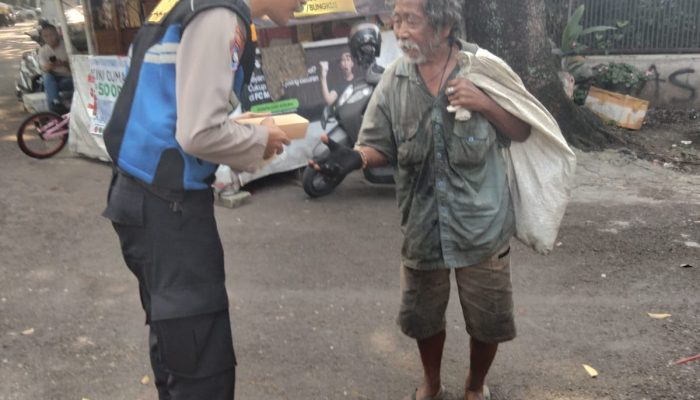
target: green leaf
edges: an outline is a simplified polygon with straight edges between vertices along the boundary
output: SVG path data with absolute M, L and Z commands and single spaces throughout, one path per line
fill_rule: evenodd
M 562 34 L 561 45 L 561 49 L 566 52 L 567 51 L 571 50 L 571 45 L 574 41 L 571 34 L 572 28 L 572 26 L 567 24 Z
M 576 43 L 582 29 L 582 27 L 580 26 L 573 26 L 570 31 L 570 37 L 562 43 L 566 48 L 563 50 L 569 50 L 569 51 L 573 50 L 573 44 Z
M 571 50 L 571 44 L 576 41 L 582 29 L 580 22 L 582 16 L 585 8 L 583 4 L 578 7 L 569 20 L 566 25 L 562 34 L 562 39 L 561 46 L 562 50 L 566 52 Z
M 585 4 L 581 4 L 575 11 L 572 15 L 569 22 L 570 23 L 574 25 L 580 25 L 580 21 L 583 15 L 585 8 Z
M 586 35 L 592 33 L 607 31 L 612 30 L 616 30 L 617 28 L 616 27 L 606 26 L 593 26 L 595 27 L 591 27 L 587 28 L 580 33 L 581 36 Z

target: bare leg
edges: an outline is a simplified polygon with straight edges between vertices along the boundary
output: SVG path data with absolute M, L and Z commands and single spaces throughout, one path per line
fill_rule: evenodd
M 436 335 L 425 339 L 417 340 L 419 350 L 424 371 L 424 382 L 418 389 L 416 395 L 416 399 L 422 399 L 428 396 L 434 396 L 441 390 L 441 380 L 440 375 L 442 355 L 446 336 L 445 330 Z
M 470 368 L 466 379 L 465 400 L 483 400 L 483 387 L 485 378 L 494 359 L 498 348 L 498 343 L 487 343 L 471 338 L 470 341 Z

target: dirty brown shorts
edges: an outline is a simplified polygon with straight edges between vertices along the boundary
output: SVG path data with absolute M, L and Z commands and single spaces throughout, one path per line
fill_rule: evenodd
M 492 257 L 478 264 L 455 269 L 455 273 L 459 296 L 467 331 L 471 337 L 486 343 L 498 343 L 512 340 L 516 335 L 513 312 L 512 289 L 510 271 L 510 246 L 506 245 Z M 401 288 L 402 296 L 398 322 L 401 329 L 407 336 L 417 339 L 429 338 L 446 329 L 445 311 L 448 303 L 450 291 L 450 269 L 428 270 L 417 270 L 402 266 L 401 275 Z

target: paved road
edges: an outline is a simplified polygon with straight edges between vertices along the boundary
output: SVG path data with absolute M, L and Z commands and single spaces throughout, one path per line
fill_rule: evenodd
M 682 176 L 614 155 L 581 155 L 580 178 L 560 233 L 561 244 L 550 256 L 538 256 L 514 241 L 513 262 L 519 337 L 501 348 L 488 382 L 499 400 L 697 399 L 700 392 L 700 362 L 670 367 L 669 361 L 700 353 L 700 295 L 700 249 L 691 246 L 700 240 L 700 182 L 696 176 Z M 310 202 L 293 174 L 283 174 L 251 185 L 252 202 L 239 209 L 216 209 L 226 253 L 227 278 L 238 362 L 237 399 L 399 399 L 417 385 L 421 375 L 414 343 L 401 335 L 394 322 L 398 304 L 399 229 L 393 189 L 371 186 L 353 174 L 334 195 Z M 13 97 L 12 85 L 20 49 L 32 46 L 21 39 L 22 26 L 0 30 L 0 316 L 0 400 L 99 399 L 156 399 L 152 384 L 140 383 L 151 372 L 146 354 L 146 334 L 135 281 L 124 267 L 111 226 L 100 216 L 110 173 L 108 165 L 71 155 L 67 150 L 52 159 L 41 161 L 25 158 L 11 138 L 24 113 Z M 448 335 L 443 366 L 444 383 L 453 394 L 460 393 L 468 357 L 464 327 L 454 293 L 448 311 Z M 584 362 L 598 369 L 600 376 L 592 380 L 581 367 Z M 663 321 L 650 318 L 646 312 L 673 314 Z M 695 268 L 680 269 L 682 263 L 694 264 Z

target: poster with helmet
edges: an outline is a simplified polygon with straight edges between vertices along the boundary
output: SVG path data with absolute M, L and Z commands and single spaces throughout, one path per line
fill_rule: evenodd
M 243 89 L 240 100 L 243 109 L 258 112 L 270 112 L 274 114 L 295 112 L 312 121 L 319 120 L 322 115 L 324 107 L 329 106 L 342 95 L 343 91 L 356 80 L 363 77 L 364 71 L 353 63 L 347 43 L 320 47 L 308 48 L 304 50 L 308 75 L 304 78 L 285 80 L 282 85 L 283 95 L 277 99 L 272 98 L 265 77 L 260 55 L 256 59 L 256 65 L 249 85 Z
M 306 75 L 285 80 L 281 83 L 282 87 L 269 87 L 270 82 L 265 79 L 265 71 L 277 67 L 273 65 L 263 65 L 260 56 L 256 60 L 256 64 L 250 84 L 244 89 L 240 97 L 242 108 L 247 111 L 281 113 L 295 112 L 312 121 L 320 120 L 323 114 L 324 107 L 332 105 L 355 82 L 363 80 L 369 63 L 377 54 L 367 57 L 353 57 L 348 42 L 353 27 L 370 20 L 378 22 L 375 27 L 382 25 L 378 15 L 388 15 L 389 11 L 382 1 L 359 0 L 312 0 L 307 2 L 303 10 L 295 15 L 286 29 L 289 36 L 285 36 L 278 28 L 268 27 L 274 35 L 266 34 L 266 21 L 255 21 L 259 34 L 263 39 L 263 47 L 272 44 L 266 41 L 279 40 L 282 44 L 296 34 L 296 40 L 303 41 L 302 35 L 306 40 L 303 44 L 306 69 Z M 372 34 L 358 35 L 360 45 L 380 47 L 382 36 L 378 30 Z M 364 49 L 366 54 L 372 54 L 368 49 Z

